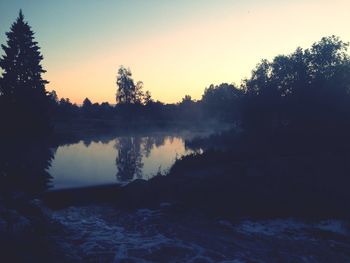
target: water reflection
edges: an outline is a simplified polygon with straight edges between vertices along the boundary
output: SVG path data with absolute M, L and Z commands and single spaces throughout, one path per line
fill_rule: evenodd
M 163 172 L 170 168 L 177 158 L 183 155 L 189 154 L 193 151 L 185 148 L 185 136 L 176 135 L 168 136 L 161 134 L 155 134 L 148 136 L 137 135 L 114 137 L 109 137 L 86 139 L 74 143 L 62 145 L 58 147 L 50 172 L 54 178 L 53 183 L 55 188 L 79 187 L 93 185 L 116 183 L 126 183 L 139 178 L 148 179 L 156 175 L 159 171 Z
M 191 153 L 193 151 L 185 148 L 185 136 L 175 135 L 168 136 L 161 134 L 156 134 L 151 136 L 137 135 L 117 137 L 113 136 L 95 137 L 76 141 L 72 138 L 58 146 L 53 147 L 49 142 L 40 141 L 30 142 L 23 140 L 0 142 L 0 193 L 21 192 L 34 195 L 50 188 L 62 188 L 79 187 L 115 183 L 126 183 L 138 178 L 149 179 L 159 172 L 163 172 L 170 168 L 178 157 Z
M 48 171 L 51 165 L 56 150 L 52 148 L 48 142 L 42 141 L 28 142 L 27 140 L 20 140 L 12 141 L 0 142 L 0 191 L 4 194 L 14 192 L 22 192 L 31 195 L 35 195 L 47 189 L 51 186 L 51 177 Z
M 116 164 L 117 168 L 117 180 L 120 182 L 125 182 L 133 180 L 135 178 L 142 178 L 142 169 L 144 165 L 142 161 L 142 157 L 141 147 L 142 139 L 139 137 L 122 137 L 117 140 L 116 146 L 117 152 Z

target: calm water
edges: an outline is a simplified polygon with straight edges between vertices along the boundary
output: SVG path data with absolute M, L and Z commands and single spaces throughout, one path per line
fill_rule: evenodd
M 159 172 L 165 172 L 172 166 L 176 159 L 193 152 L 192 150 L 185 148 L 185 140 L 190 135 L 162 135 L 158 134 L 149 136 L 128 136 L 86 141 L 81 140 L 80 142 L 72 144 L 59 146 L 56 150 L 48 172 L 52 175 L 52 188 L 55 189 L 75 187 L 80 187 L 113 183 L 126 183 L 139 178 L 148 179 L 154 176 Z

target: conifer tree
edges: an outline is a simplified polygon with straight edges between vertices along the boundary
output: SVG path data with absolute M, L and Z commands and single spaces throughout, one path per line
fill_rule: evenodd
M 0 117 L 1 119 L 2 127 L 0 132 L 4 133 L 33 133 L 39 135 L 48 132 L 50 128 L 49 115 L 49 96 L 44 87 L 48 82 L 42 78 L 42 74 L 46 72 L 42 67 L 41 62 L 43 58 L 41 54 L 38 44 L 34 39 L 34 33 L 28 23 L 24 21 L 24 17 L 21 10 L 16 20 L 12 25 L 9 32 L 6 33 L 7 39 L 6 45 L 0 45 L 4 51 L 4 55 L 0 59 L 0 66 L 2 70 L 2 75 L 0 79 L 0 109 L 2 113 Z

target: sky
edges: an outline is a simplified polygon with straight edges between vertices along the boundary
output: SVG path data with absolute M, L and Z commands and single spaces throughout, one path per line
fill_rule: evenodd
M 123 65 L 131 69 L 135 81 L 144 81 L 144 90 L 150 90 L 154 99 L 169 103 L 180 101 L 187 94 L 196 99 L 200 99 L 204 91 L 210 84 L 233 83 L 240 85 L 242 79 L 249 77 L 252 69 L 264 58 L 271 59 L 278 54 L 289 54 L 299 47 L 307 48 L 324 36 L 337 35 L 344 41 L 350 41 L 350 0 L 344 0 L 175 0 L 12 0 L 0 0 L 0 44 L 6 44 L 6 33 L 18 15 L 18 10 L 22 9 L 26 20 L 31 25 L 44 57 L 43 66 L 47 71 L 43 77 L 51 82 L 47 85 L 47 90 L 56 90 L 59 97 L 69 98 L 73 102 L 80 104 L 87 96 L 94 102 L 106 102 L 115 103 L 116 83 L 116 76 L 119 66 Z

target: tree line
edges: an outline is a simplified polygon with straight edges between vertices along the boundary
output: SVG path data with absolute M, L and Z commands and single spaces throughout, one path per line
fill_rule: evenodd
M 131 70 L 123 66 L 118 69 L 116 80 L 116 106 L 106 102 L 98 104 L 86 98 L 80 107 L 66 98 L 59 99 L 55 91 L 48 92 L 44 87 L 48 82 L 41 77 L 44 72 L 41 63 L 43 58 L 33 32 L 20 11 L 19 15 L 7 34 L 7 44 L 1 46 L 5 53 L 0 59 L 2 74 L 0 78 L 0 109 L 2 113 L 2 133 L 11 134 L 25 130 L 29 133 L 42 134 L 51 132 L 56 120 L 93 119 L 106 119 L 124 121 L 157 121 L 192 122 L 205 122 L 211 119 L 227 122 L 234 122 L 247 131 L 271 132 L 271 130 L 297 130 L 328 128 L 337 125 L 347 126 L 349 118 L 350 59 L 347 52 L 348 44 L 333 36 L 323 38 L 307 49 L 297 48 L 292 54 L 276 56 L 272 61 L 262 60 L 252 72 L 251 77 L 242 81 L 241 85 L 229 84 L 211 85 L 205 89 L 201 99 L 196 101 L 186 94 L 180 103 L 166 104 L 154 100 L 149 91 L 144 91 L 143 81 L 133 81 Z

